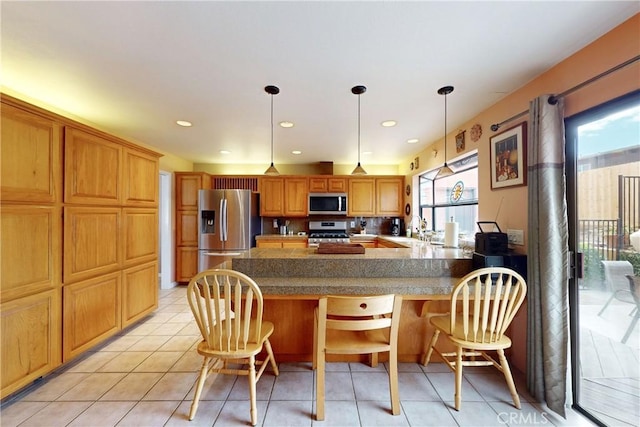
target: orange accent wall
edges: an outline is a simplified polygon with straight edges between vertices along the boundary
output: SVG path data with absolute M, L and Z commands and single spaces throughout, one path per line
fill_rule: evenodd
M 581 50 L 568 57 L 521 88 L 507 96 L 466 123 L 453 127 L 455 132 L 447 135 L 447 151 L 455 153 L 455 134 L 462 129 L 470 130 L 475 123 L 482 125 L 482 137 L 476 142 L 466 141 L 466 152 L 477 149 L 479 157 L 479 220 L 493 220 L 502 199 L 502 204 L 497 221 L 502 229 L 524 229 L 525 245 L 516 247 L 520 253 L 526 253 L 527 243 L 528 202 L 526 186 L 491 190 L 489 161 L 490 153 L 489 138 L 529 118 L 525 116 L 505 125 L 497 132 L 491 131 L 490 126 L 529 109 L 529 101 L 543 94 L 559 94 L 640 54 L 640 14 L 637 14 Z M 571 116 L 633 91 L 640 89 L 640 63 L 636 62 L 572 93 L 565 96 L 565 117 Z M 527 323 L 525 306 L 519 313 L 512 326 L 513 347 L 511 357 L 512 363 L 519 371 L 526 372 L 526 331 Z M 441 166 L 443 160 L 440 155 L 434 158 L 432 148 L 437 147 L 442 152 L 443 139 L 437 141 L 418 154 L 422 167 L 419 173 Z M 412 182 L 416 173 L 403 166 L 400 172 L 406 174 L 406 182 Z M 409 165 L 413 156 L 402 164 Z M 405 202 L 413 202 L 408 198 Z

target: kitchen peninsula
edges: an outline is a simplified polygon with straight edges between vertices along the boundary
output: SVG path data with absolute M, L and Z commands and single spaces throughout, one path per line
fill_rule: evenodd
M 425 317 L 429 313 L 442 313 L 447 311 L 447 298 L 456 281 L 472 270 L 472 258 L 461 249 L 450 249 L 432 245 L 412 239 L 404 239 L 402 248 L 367 248 L 364 254 L 318 254 L 316 248 L 254 248 L 243 256 L 233 259 L 231 269 L 243 272 L 253 278 L 262 290 L 265 302 L 264 318 L 274 322 L 276 327 L 271 340 L 278 361 L 310 361 L 312 356 L 313 314 L 319 297 L 326 294 L 353 295 L 395 293 L 404 296 L 402 309 L 398 355 L 401 362 L 419 362 L 426 341 L 432 332 Z M 361 356 L 341 356 L 338 360 L 350 361 L 359 360 Z

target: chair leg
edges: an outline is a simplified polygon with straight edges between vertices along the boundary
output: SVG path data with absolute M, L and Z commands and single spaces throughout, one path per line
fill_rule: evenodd
M 316 420 L 320 421 L 324 420 L 325 386 L 325 355 L 324 351 L 318 351 L 314 356 L 316 360 Z
M 597 315 L 600 316 L 604 311 L 610 303 L 614 298 L 615 297 L 615 293 L 612 293 L 612 294 L 600 311 L 599 311 Z
M 200 371 L 194 396 L 190 410 L 189 419 L 190 421 L 194 419 L 197 411 L 202 390 L 206 379 L 208 375 L 211 358 L 205 356 L 200 370 Z
M 257 423 L 257 415 L 256 392 L 256 377 L 255 360 L 255 356 L 253 355 L 249 357 L 248 378 L 249 383 L 250 405 L 251 425 L 255 426 Z
M 640 312 L 636 311 L 635 315 L 626 331 L 624 336 L 621 341 L 624 345 L 628 339 L 629 338 L 637 323 L 640 318 Z
M 439 336 L 440 331 L 437 328 L 434 332 L 434 333 L 430 342 L 429 347 L 422 361 L 423 366 L 427 366 L 429 362 L 434 348 Z
M 392 412 L 393 415 L 400 415 L 400 404 L 398 382 L 397 352 L 397 348 L 391 348 L 389 356 L 389 382 Z
M 279 376 L 279 371 L 277 365 L 269 339 L 265 339 L 265 346 L 272 369 L 274 372 L 275 376 Z
M 455 376 L 455 409 L 459 411 L 461 406 L 462 379 L 463 368 L 462 361 L 462 354 L 463 352 L 462 347 L 458 346 L 456 353 Z
M 516 390 L 515 384 L 513 380 L 509 365 L 504 353 L 504 349 L 498 349 L 497 351 L 502 369 L 504 375 L 510 391 L 514 404 L 517 409 L 521 408 L 519 396 Z

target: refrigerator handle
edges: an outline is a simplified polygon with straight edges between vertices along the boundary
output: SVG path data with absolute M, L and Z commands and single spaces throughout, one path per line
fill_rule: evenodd
M 227 237 L 228 232 L 227 221 L 228 220 L 227 215 L 227 200 L 225 199 L 221 199 L 220 203 L 221 221 L 221 241 L 227 241 L 228 235 Z

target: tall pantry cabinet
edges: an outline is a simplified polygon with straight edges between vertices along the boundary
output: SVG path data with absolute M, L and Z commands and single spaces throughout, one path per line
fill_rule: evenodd
M 1 349 L 1 397 L 5 397 L 107 338 L 154 310 L 158 300 L 158 154 L 2 94 L 1 115 L 2 140 L 0 144 L 1 168 L 0 210 L 2 278 L 0 283 Z

